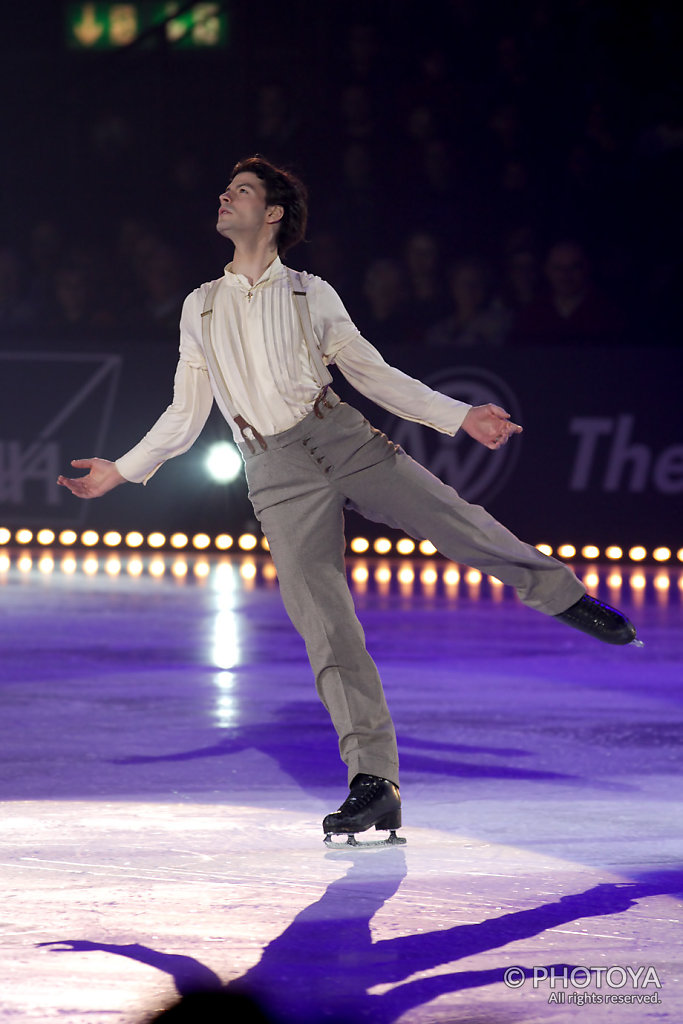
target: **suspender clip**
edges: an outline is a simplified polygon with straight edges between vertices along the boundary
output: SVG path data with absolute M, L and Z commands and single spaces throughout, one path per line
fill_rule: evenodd
M 252 438 L 256 440 L 264 452 L 267 448 L 267 443 L 260 433 L 246 421 L 242 415 L 238 414 L 234 418 L 237 425 L 250 453 L 255 454 L 255 449 L 252 442 Z M 251 431 L 252 437 L 247 436 L 246 430 Z
M 314 403 L 313 410 L 317 418 L 323 419 L 324 415 L 320 409 L 320 404 L 324 405 L 327 409 L 331 409 L 334 407 L 327 401 L 326 394 L 328 390 L 328 385 L 325 385 L 321 390 L 317 396 Z

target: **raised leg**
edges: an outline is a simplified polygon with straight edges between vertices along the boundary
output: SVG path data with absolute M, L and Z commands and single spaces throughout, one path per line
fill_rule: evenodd
M 468 503 L 456 492 L 400 450 L 396 457 L 343 481 L 348 498 L 354 507 L 369 519 L 381 521 L 401 529 L 416 538 L 427 538 L 448 558 L 478 569 L 514 587 L 523 603 L 550 616 L 563 612 L 583 596 L 586 588 L 566 565 L 541 553 L 531 545 L 520 540 L 480 506 Z

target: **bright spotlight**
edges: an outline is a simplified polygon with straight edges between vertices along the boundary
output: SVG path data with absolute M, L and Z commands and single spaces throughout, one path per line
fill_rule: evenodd
M 211 444 L 205 463 L 206 469 L 213 480 L 218 483 L 230 483 L 240 475 L 243 463 L 238 451 L 230 442 L 225 441 Z

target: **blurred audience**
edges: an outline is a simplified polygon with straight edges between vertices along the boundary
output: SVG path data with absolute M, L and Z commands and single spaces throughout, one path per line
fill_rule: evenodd
M 501 298 L 503 303 L 511 313 L 513 319 L 532 303 L 538 294 L 541 277 L 541 270 L 535 247 L 532 240 L 523 236 L 511 239 L 505 258 L 501 288 Z
M 287 161 L 300 145 L 299 119 L 293 107 L 291 91 L 282 84 L 275 82 L 267 82 L 258 90 L 255 133 L 255 149 L 264 154 L 277 164 Z
M 424 332 L 435 319 L 448 311 L 449 305 L 445 282 L 445 270 L 443 266 L 440 243 L 434 234 L 424 231 L 416 231 L 409 236 L 404 247 L 404 262 L 407 281 L 404 336 L 404 340 L 415 341 L 422 337 Z
M 156 340 L 171 336 L 177 331 L 183 301 L 188 291 L 188 285 L 184 279 L 182 262 L 178 253 L 168 246 L 160 244 L 147 254 L 146 258 L 139 262 L 136 271 L 142 299 L 139 314 L 138 325 L 143 334 Z
M 36 317 L 36 310 L 31 301 L 27 286 L 26 273 L 22 259 L 14 249 L 5 245 L 0 250 L 0 336 L 9 339 L 18 334 L 19 336 L 34 324 Z
M 84 266 L 68 262 L 57 266 L 54 272 L 52 284 L 52 292 L 48 299 L 46 311 L 46 322 L 51 330 L 66 342 L 77 342 L 88 348 L 91 342 L 95 345 L 100 341 L 100 330 L 113 326 L 113 315 L 98 303 L 98 295 L 90 274 Z
M 27 137 L 27 183 L 13 182 L 0 243 L 0 330 L 4 342 L 16 336 L 86 348 L 131 339 L 175 343 L 180 305 L 186 291 L 219 272 L 225 251 L 214 231 L 216 198 L 235 159 L 255 150 L 303 175 L 311 192 L 311 242 L 292 252 L 291 263 L 330 279 L 369 337 L 380 343 L 413 345 L 426 337 L 433 346 L 679 344 L 681 321 L 681 174 L 683 170 L 683 75 L 676 45 L 676 5 L 660 2 L 642 18 L 642 31 L 624 23 L 612 0 L 535 1 L 527 6 L 455 0 L 444 5 L 439 23 L 386 17 L 382 7 L 339 7 L 304 27 L 294 41 L 273 43 L 253 28 L 256 59 L 239 66 L 239 85 L 229 86 L 237 71 L 215 62 L 216 103 L 207 102 L 202 75 L 194 86 L 189 63 L 176 80 L 147 59 L 127 65 L 132 77 L 121 76 L 104 103 L 102 89 L 71 91 L 74 107 L 54 102 L 50 130 L 52 198 L 28 227 L 21 203 L 35 210 L 36 143 Z M 542 265 L 538 240 L 555 238 Z M 497 289 L 493 274 L 503 254 Z M 474 251 L 482 258 L 453 260 Z
M 445 349 L 460 348 L 474 348 L 481 349 L 498 347 L 504 343 L 509 330 L 512 317 L 500 300 L 494 297 L 492 276 L 486 264 L 478 258 L 467 258 L 459 261 L 452 267 L 449 275 L 450 293 L 454 309 L 451 315 L 435 324 L 426 334 L 425 339 L 428 345 Z
M 374 345 L 381 349 L 399 345 L 405 337 L 406 284 L 404 271 L 398 260 L 387 258 L 382 258 L 371 262 L 365 274 L 363 291 L 364 303 L 359 306 L 357 318 L 357 325 L 362 334 Z
M 618 345 L 623 342 L 625 334 L 625 319 L 621 311 L 594 283 L 588 258 L 582 246 L 576 240 L 557 241 L 550 247 L 544 265 L 544 273 L 547 285 L 543 292 L 518 313 L 510 340 L 512 344 L 521 345 L 594 347 Z

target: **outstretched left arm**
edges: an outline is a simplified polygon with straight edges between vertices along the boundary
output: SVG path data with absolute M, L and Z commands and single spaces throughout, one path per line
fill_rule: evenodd
M 308 283 L 309 304 L 313 321 L 318 327 L 326 360 L 335 362 L 348 381 L 362 394 L 401 418 L 429 426 L 441 432 L 453 435 L 461 428 L 478 442 L 493 450 L 505 444 L 513 434 L 521 432 L 521 426 L 513 423 L 505 410 L 494 404 L 473 407 L 432 389 L 421 381 L 406 374 L 386 362 L 379 351 L 362 336 L 352 321 L 336 291 L 328 283 L 312 277 Z
M 514 434 L 522 432 L 522 427 L 510 421 L 510 414 L 497 405 L 489 403 L 485 405 L 473 407 L 469 410 L 460 427 L 474 439 L 492 450 L 496 450 L 503 446 L 510 438 Z

